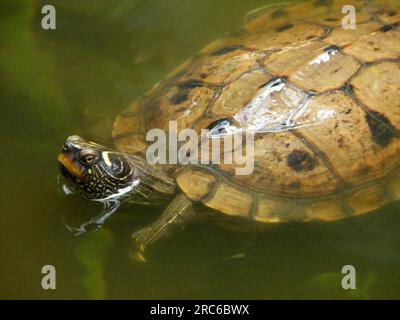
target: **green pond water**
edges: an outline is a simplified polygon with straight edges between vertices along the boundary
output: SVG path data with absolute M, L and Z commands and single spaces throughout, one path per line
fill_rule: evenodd
M 239 27 L 246 12 L 271 2 L 259 0 L 192 0 L 50 1 L 57 9 L 57 29 L 45 31 L 41 27 L 41 8 L 47 1 L 6 0 L 0 2 L 0 39 L 1 177 L 2 185 L 0 207 L 0 298 L 66 299 L 105 298 L 111 299 L 182 298 L 307 299 L 311 298 L 364 299 L 400 298 L 400 204 L 393 203 L 373 214 L 326 224 L 318 223 L 273 225 L 264 232 L 232 232 L 208 223 L 196 224 L 149 249 L 147 264 L 132 263 L 128 258 L 131 232 L 147 225 L 159 215 L 162 209 L 131 205 L 122 207 L 100 231 L 77 237 L 72 236 L 65 225 L 78 225 L 99 212 L 101 206 L 76 197 L 64 196 L 57 184 L 58 168 L 56 158 L 66 137 L 74 133 L 99 141 L 105 139 L 115 116 L 134 99 L 141 95 L 170 70 L 213 40 Z M 357 290 L 346 291 L 341 288 L 341 268 L 349 263 L 357 269 Z M 43 265 L 54 265 L 56 272 L 56 290 L 43 290 L 41 286 Z

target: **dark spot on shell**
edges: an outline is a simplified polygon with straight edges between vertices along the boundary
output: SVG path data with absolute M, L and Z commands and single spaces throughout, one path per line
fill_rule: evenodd
M 325 47 L 323 50 L 324 52 L 328 52 L 329 54 L 334 53 L 336 53 L 340 51 L 341 50 L 340 47 L 339 47 L 335 45 L 330 45 L 332 46 Z
M 226 134 L 228 133 L 228 127 L 230 127 L 235 126 L 235 125 L 232 119 L 228 118 L 221 118 L 209 124 L 206 129 L 207 129 L 210 131 L 210 135 L 212 136 L 216 136 Z
M 354 88 L 352 84 L 347 84 L 344 89 L 345 93 L 349 95 L 353 95 L 354 93 Z
M 287 14 L 289 13 L 285 10 L 281 8 L 282 9 L 279 9 L 275 11 L 271 14 L 271 18 L 274 19 L 275 19 L 289 15 Z
M 350 106 L 349 108 L 347 108 L 344 112 L 344 114 L 348 115 L 349 114 L 350 114 L 352 110 Z
M 274 78 L 266 82 L 258 87 L 260 89 L 265 87 L 269 85 L 270 85 L 271 89 L 272 88 L 286 82 L 284 77 L 276 77 L 278 78 Z
M 366 115 L 366 120 L 372 135 L 372 137 L 375 143 L 382 147 L 386 147 L 390 142 L 393 139 L 395 130 L 389 120 L 383 115 L 378 112 L 374 111 L 370 111 L 370 113 Z
M 314 3 L 315 8 L 316 7 L 325 6 L 331 6 L 332 4 L 332 0 L 316 0 Z
M 287 163 L 290 168 L 296 171 L 309 171 L 314 169 L 316 165 L 316 162 L 309 153 L 303 150 L 294 150 L 287 158 Z
M 291 23 L 287 23 L 289 24 L 286 24 L 275 29 L 276 32 L 281 32 L 291 29 L 294 25 Z
M 170 102 L 174 105 L 180 104 L 188 99 L 188 92 L 186 91 L 182 91 L 184 92 L 179 92 L 171 97 L 170 100 Z
M 192 89 L 198 87 L 202 87 L 204 84 L 204 82 L 200 80 L 192 79 L 191 79 L 184 82 L 178 84 L 177 87 L 181 89 Z
M 211 56 L 218 56 L 223 55 L 225 54 L 236 50 L 242 48 L 242 46 L 240 45 L 231 45 L 233 46 L 229 46 L 218 49 L 210 53 Z
M 393 29 L 394 27 L 394 25 L 384 25 L 383 27 L 378 30 L 378 31 L 383 32 L 384 32 L 384 33 L 389 31 Z

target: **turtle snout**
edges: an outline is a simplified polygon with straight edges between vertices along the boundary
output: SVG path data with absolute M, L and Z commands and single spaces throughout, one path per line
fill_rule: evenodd
M 80 153 L 82 148 L 80 147 L 76 138 L 77 136 L 70 136 L 67 140 L 63 146 L 61 151 L 58 156 L 58 161 L 61 165 L 60 169 L 64 176 L 68 176 L 69 174 L 73 176 L 78 179 L 83 180 L 86 174 L 79 162 Z
M 77 135 L 72 135 L 67 138 L 67 139 L 64 145 L 63 145 L 61 153 L 71 158 L 71 160 L 77 160 L 84 144 L 86 142 L 84 139 Z
M 78 159 L 80 150 L 76 145 L 72 143 L 67 141 L 63 146 L 61 152 L 61 154 L 69 158 L 74 161 Z

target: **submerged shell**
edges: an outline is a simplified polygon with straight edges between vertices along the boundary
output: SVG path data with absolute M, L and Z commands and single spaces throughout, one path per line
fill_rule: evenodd
M 158 128 L 168 131 L 168 121 L 177 120 L 178 130 L 193 128 L 200 134 L 202 129 L 237 128 L 257 132 L 254 144 L 254 172 L 250 175 L 235 175 L 236 163 L 213 165 L 184 165 L 176 172 L 176 180 L 180 188 L 190 198 L 228 215 L 247 217 L 261 222 L 302 221 L 317 219 L 328 221 L 372 211 L 393 200 L 400 198 L 400 36 L 400 3 L 396 1 L 356 1 L 357 29 L 345 29 L 341 27 L 342 8 L 348 1 L 318 0 L 295 5 L 269 6 L 250 13 L 243 29 L 238 35 L 214 42 L 159 83 L 141 100 L 136 102 L 119 116 L 115 122 L 113 134 L 117 148 L 128 153 L 144 152 L 148 145 L 144 136 L 149 129 Z

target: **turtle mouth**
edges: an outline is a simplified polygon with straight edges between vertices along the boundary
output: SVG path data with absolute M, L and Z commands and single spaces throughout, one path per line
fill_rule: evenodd
M 70 177 L 71 176 L 79 180 L 84 180 L 86 175 L 84 171 L 73 161 L 67 156 L 65 154 L 61 153 L 58 157 L 58 161 L 60 165 L 60 170 L 62 174 L 66 177 Z

